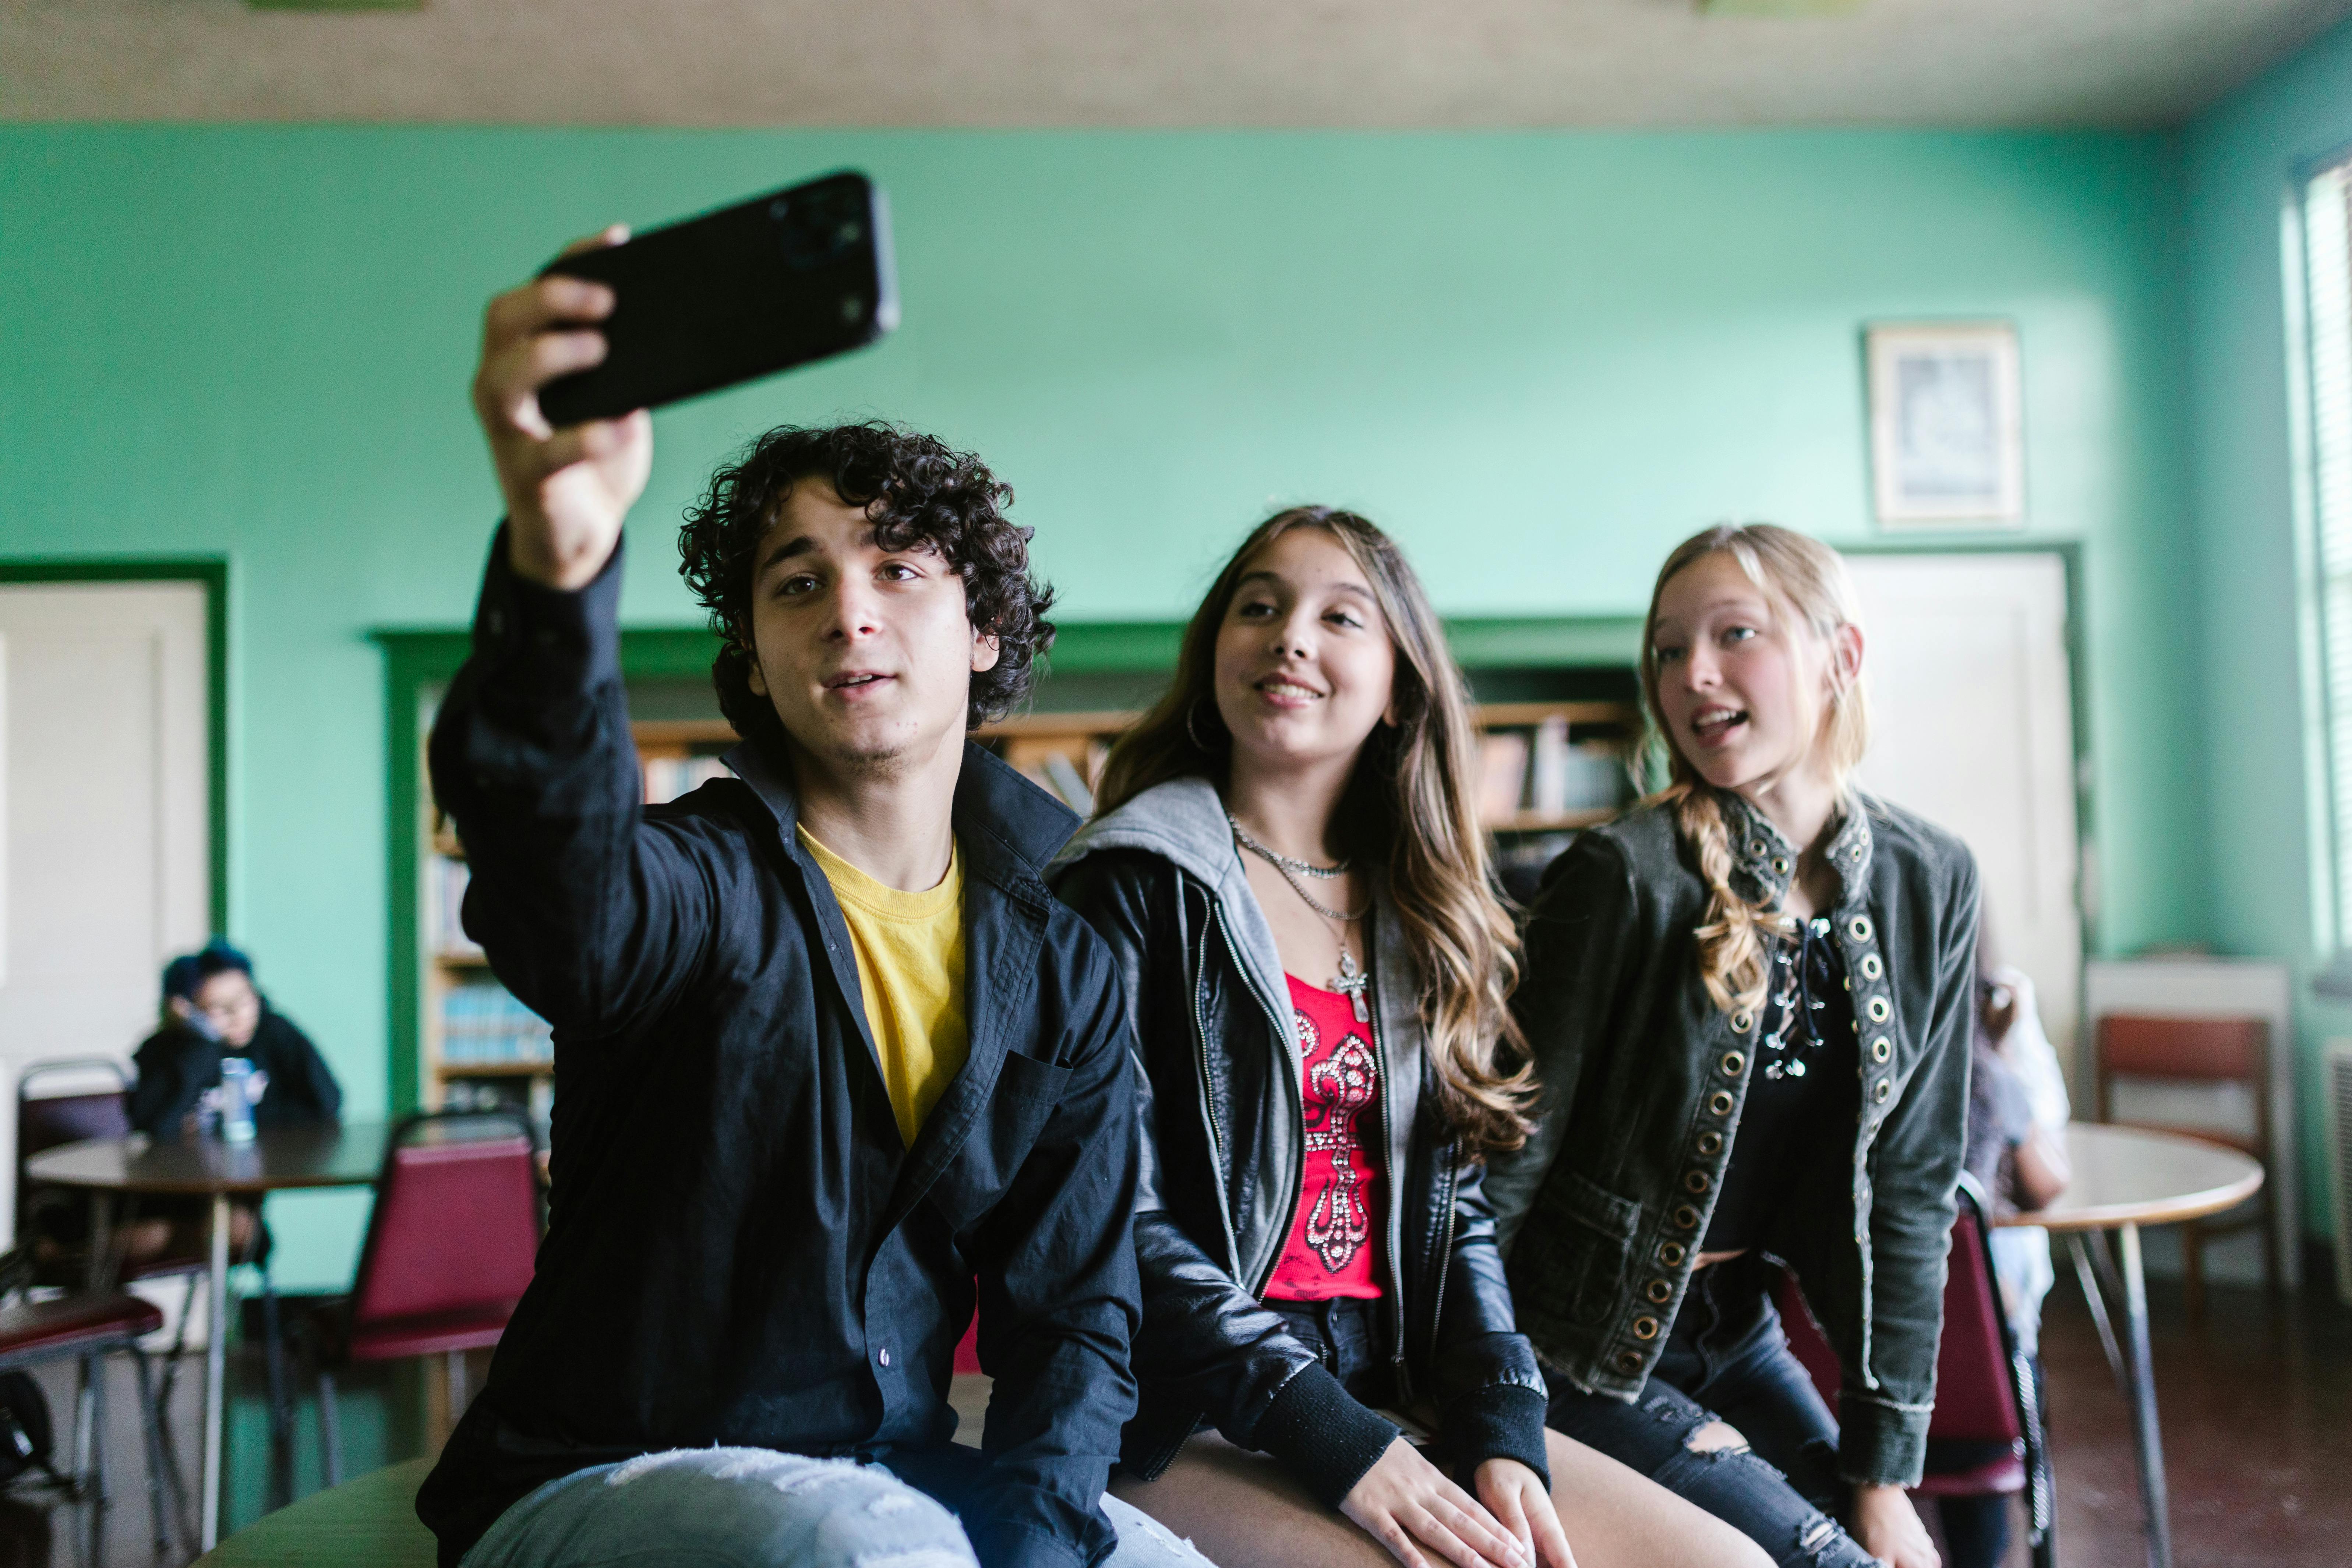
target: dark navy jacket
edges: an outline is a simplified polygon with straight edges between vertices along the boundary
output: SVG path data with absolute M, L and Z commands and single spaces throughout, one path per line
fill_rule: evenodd
M 737 773 L 667 806 L 644 807 L 617 658 L 618 558 L 577 595 L 544 590 L 512 574 L 495 543 L 467 664 L 452 683 L 431 739 L 432 779 L 472 865 L 464 922 L 513 994 L 555 1025 L 551 1215 L 534 1279 L 498 1350 L 484 1393 L 461 1423 L 417 1502 L 452 1565 L 506 1508 L 550 1479 L 648 1451 L 716 1445 L 875 1458 L 958 1510 L 987 1568 L 1100 1562 L 1115 1542 L 1097 1503 L 1135 1398 L 1128 1349 L 1140 1310 L 1129 1226 L 1138 1174 L 1131 1053 L 1118 981 L 1099 938 L 1047 894 L 1039 871 L 1075 825 L 1068 813 L 982 749 L 968 749 L 952 813 L 963 862 L 970 1058 L 909 1149 L 901 1142 L 867 1029 L 849 934 L 824 876 L 798 847 L 788 774 L 747 746 L 729 757 Z M 954 1447 L 947 1384 L 977 1296 L 982 1362 L 995 1379 L 982 1451 Z

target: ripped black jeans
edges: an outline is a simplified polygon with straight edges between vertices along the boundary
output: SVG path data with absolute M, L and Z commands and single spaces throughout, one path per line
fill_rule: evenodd
M 1654 1373 L 1633 1403 L 1582 1392 L 1559 1377 L 1550 1377 L 1549 1426 L 1639 1471 L 1751 1537 L 1783 1568 L 1868 1568 L 1873 1561 L 1837 1521 L 1850 1508 L 1853 1488 L 1836 1472 L 1836 1422 L 1790 1350 L 1770 1295 L 1771 1266 L 1753 1252 L 1700 1270 L 1693 1279 Z M 1701 1428 L 1718 1419 L 1738 1429 L 1749 1447 L 1694 1453 L 1687 1443 Z

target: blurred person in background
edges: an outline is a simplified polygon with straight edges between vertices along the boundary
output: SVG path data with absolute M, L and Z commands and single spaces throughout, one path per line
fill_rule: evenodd
M 2062 1135 L 2071 1110 L 2063 1074 L 2037 1015 L 2032 981 L 2021 971 L 2000 965 L 1989 913 L 1979 919 L 1976 1012 L 1965 1169 L 1990 1200 L 1992 1219 L 2046 1207 L 2063 1193 L 2071 1173 Z M 1990 1233 L 1996 1282 L 2004 1316 L 2028 1364 L 2035 1408 L 2047 1409 L 2038 1339 L 2042 1303 L 2055 1280 L 2047 1234 L 2042 1227 L 2000 1226 Z M 2007 1496 L 1943 1497 L 1936 1502 L 1953 1568 L 1996 1568 L 2008 1557 L 2011 1509 Z M 1969 1469 L 2000 1458 L 2000 1445 L 1930 1439 L 1928 1467 L 1937 1471 Z
M 198 952 L 173 958 L 163 972 L 162 1026 L 136 1049 L 137 1080 L 129 1096 L 128 1113 L 134 1130 L 163 1142 L 217 1133 L 224 1060 L 241 1058 L 251 1065 L 247 1089 L 257 1130 L 334 1124 L 342 1100 L 339 1084 L 313 1042 L 296 1024 L 273 1009 L 254 983 L 252 960 L 237 949 L 217 939 Z M 145 1200 L 124 1226 L 121 1242 L 127 1262 L 203 1250 L 208 1205 L 204 1199 Z M 246 1259 L 255 1249 L 260 1215 L 257 1203 L 238 1202 L 232 1206 L 232 1254 Z

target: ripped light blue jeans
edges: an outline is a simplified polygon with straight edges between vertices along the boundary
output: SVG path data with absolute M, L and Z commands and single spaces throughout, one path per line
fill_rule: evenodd
M 974 1568 L 974 1555 L 952 1512 L 879 1466 L 783 1454 L 761 1447 L 672 1450 L 582 1470 L 544 1485 L 506 1510 L 463 1559 L 462 1568 Z M 1118 1545 L 1105 1568 L 1212 1568 L 1191 1545 L 1131 1507 L 1106 1494 L 1100 1507 L 1118 1532 Z

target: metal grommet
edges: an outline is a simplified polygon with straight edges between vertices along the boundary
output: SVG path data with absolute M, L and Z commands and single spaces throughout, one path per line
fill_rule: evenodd
M 1712 1156 L 1719 1152 L 1723 1147 L 1725 1140 L 1721 1132 L 1710 1130 L 1702 1133 L 1696 1142 L 1697 1152 L 1704 1156 Z
M 1733 1096 L 1727 1092 L 1719 1090 L 1710 1097 L 1706 1106 L 1711 1113 L 1719 1117 L 1727 1115 L 1732 1110 L 1735 1102 Z
M 1870 942 L 1873 932 L 1872 923 L 1867 916 L 1857 915 L 1849 921 L 1848 931 L 1853 939 L 1858 942 Z
M 1699 1220 L 1699 1211 L 1688 1203 L 1676 1205 L 1673 1212 L 1672 1220 L 1676 1228 L 1686 1230 L 1696 1229 Z
M 1759 856 L 1765 853 L 1766 844 L 1760 839 L 1750 839 L 1748 848 L 1750 854 Z
M 1704 1171 L 1694 1170 L 1687 1173 L 1683 1180 L 1685 1189 L 1693 1194 L 1702 1194 L 1706 1192 L 1711 1184 L 1710 1176 Z
M 1669 1241 L 1662 1244 L 1657 1254 L 1662 1266 L 1668 1268 L 1679 1268 L 1687 1254 L 1685 1247 L 1680 1243 Z
M 1746 1034 L 1753 1026 L 1754 1020 L 1751 1013 L 1744 1009 L 1735 1012 L 1731 1016 L 1729 1022 L 1736 1034 Z
M 1645 1342 L 1654 1339 L 1661 1331 L 1662 1326 L 1658 1319 L 1645 1314 L 1636 1319 L 1632 1325 L 1633 1331 L 1636 1338 Z
M 1774 857 L 1770 863 L 1775 873 L 1780 875 L 1787 875 L 1790 868 L 1790 863 L 1785 857 Z
M 1737 1079 L 1744 1069 L 1746 1059 L 1743 1053 L 1736 1050 L 1725 1053 L 1718 1065 L 1725 1077 Z
M 1883 1064 L 1888 1061 L 1891 1056 L 1891 1044 L 1886 1036 L 1877 1036 L 1871 1043 L 1871 1055 L 1874 1062 Z
M 1892 1089 L 1891 1081 L 1882 1079 L 1876 1084 L 1873 1092 L 1874 1101 L 1880 1104 L 1885 1103 L 1891 1096 Z
M 1645 1288 L 1645 1297 L 1654 1304 L 1663 1305 L 1670 1300 L 1673 1292 L 1671 1283 L 1664 1279 L 1654 1279 Z
M 1866 980 L 1877 980 L 1884 972 L 1883 961 L 1876 952 L 1864 954 L 1859 966 L 1862 973 Z
M 1615 1365 L 1622 1373 L 1632 1374 L 1640 1371 L 1643 1364 L 1642 1357 L 1631 1349 L 1619 1352 L 1615 1359 Z
M 1891 1016 L 1891 1007 L 1885 996 L 1882 994 L 1871 997 L 1867 1005 L 1867 1015 L 1873 1023 L 1883 1023 Z

